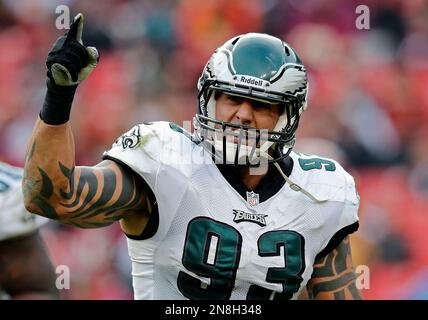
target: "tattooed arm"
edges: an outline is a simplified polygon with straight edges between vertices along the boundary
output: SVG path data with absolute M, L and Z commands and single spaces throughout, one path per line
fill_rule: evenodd
M 61 125 L 48 125 L 39 118 L 36 123 L 30 142 L 24 170 L 23 187 L 25 206 L 31 212 L 65 223 L 84 228 L 93 228 L 106 226 L 121 219 L 122 226 L 131 225 L 134 229 L 138 220 L 138 230 L 127 230 L 131 234 L 140 233 L 148 220 L 146 207 L 147 199 L 139 176 L 127 168 L 112 161 L 104 161 L 93 167 L 83 167 L 75 166 L 75 158 L 74 141 L 70 124 L 66 123 Z
M 349 236 L 348 236 L 331 252 L 326 256 L 315 261 L 313 273 L 311 278 L 307 285 L 307 291 L 310 299 L 327 300 L 339 300 L 346 299 L 348 300 L 361 299 L 360 293 L 356 286 L 356 276 L 353 269 L 351 255 Z

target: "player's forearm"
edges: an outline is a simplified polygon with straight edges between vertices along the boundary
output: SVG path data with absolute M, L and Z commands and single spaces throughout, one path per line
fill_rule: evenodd
M 30 141 L 24 170 L 23 189 L 26 208 L 32 212 L 76 226 L 84 228 L 93 228 L 104 227 L 130 215 L 134 212 L 143 210 L 145 202 L 144 191 L 137 181 L 138 177 L 128 169 L 111 161 L 105 161 L 93 167 L 76 167 L 73 136 L 69 122 L 71 108 L 74 95 L 78 84 L 87 78 L 96 66 L 99 58 L 97 50 L 93 47 L 85 47 L 82 41 L 83 15 L 78 13 L 67 34 L 57 40 L 47 58 L 48 75 L 47 90 L 44 103 Z
M 60 204 L 63 200 L 62 193 L 69 189 L 70 181 L 70 173 L 74 168 L 75 160 L 74 141 L 70 125 L 67 123 L 60 125 L 49 125 L 45 123 L 39 118 L 35 125 L 28 147 L 24 170 L 23 187 L 25 205 L 28 211 L 54 219 L 59 219 L 62 212 Z
M 346 283 L 346 279 L 336 279 L 335 281 L 331 281 L 321 282 L 312 287 L 308 292 L 309 294 L 309 298 L 313 300 L 362 300 L 361 295 L 355 284 L 355 280 Z
M 85 47 L 82 42 L 83 14 L 77 14 L 68 32 L 63 36 L 57 39 L 48 55 L 46 62 L 47 70 L 47 89 L 45 99 L 38 119 L 34 128 L 27 152 L 23 182 L 23 189 L 26 208 L 30 211 L 54 219 L 62 219 L 66 213 L 70 211 L 66 200 L 70 200 L 70 194 L 73 184 L 73 176 L 80 175 L 74 171 L 74 143 L 71 129 L 68 123 L 73 99 L 78 84 L 87 78 L 97 65 L 99 56 L 97 50 L 92 47 Z
M 93 167 L 74 166 L 74 144 L 70 126 L 66 124 L 54 126 L 45 124 L 40 118 L 36 124 L 28 149 L 28 153 L 24 170 L 23 186 L 26 209 L 31 212 L 75 226 L 83 228 L 97 228 L 107 226 L 121 219 L 133 210 L 140 210 L 144 207 L 145 199 L 143 188 L 138 187 L 137 176 L 129 174 L 129 169 L 120 166 L 111 161 L 105 161 Z
M 353 267 L 351 253 L 350 241 L 348 236 L 331 252 L 327 256 L 320 258 L 315 261 L 312 277 L 308 283 L 307 286 L 308 295 L 310 299 L 323 300 L 357 300 L 361 299 L 361 295 L 356 285 L 356 275 Z

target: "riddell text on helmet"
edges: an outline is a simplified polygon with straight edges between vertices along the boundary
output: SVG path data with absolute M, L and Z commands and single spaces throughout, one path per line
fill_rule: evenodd
M 240 75 L 240 76 L 237 77 L 238 82 L 243 83 L 250 84 L 256 86 L 266 86 L 264 83 L 266 82 L 261 79 L 245 76 Z

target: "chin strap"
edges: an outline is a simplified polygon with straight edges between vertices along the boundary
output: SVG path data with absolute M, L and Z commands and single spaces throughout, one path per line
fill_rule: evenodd
M 328 199 L 319 199 L 317 198 L 309 192 L 295 183 L 286 176 L 277 162 L 273 162 L 274 165 L 285 180 L 289 185 L 289 186 L 292 190 L 297 192 L 301 192 L 313 201 L 319 204 L 324 203 L 328 201 Z M 268 158 L 273 159 L 268 153 Z

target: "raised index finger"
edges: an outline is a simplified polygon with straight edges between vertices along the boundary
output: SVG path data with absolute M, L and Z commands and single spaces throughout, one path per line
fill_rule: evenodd
M 80 43 L 83 44 L 82 40 L 83 24 L 84 18 L 82 13 L 78 13 L 74 18 L 74 20 L 70 27 L 70 29 L 67 35 L 67 38 L 72 38 L 76 40 Z

